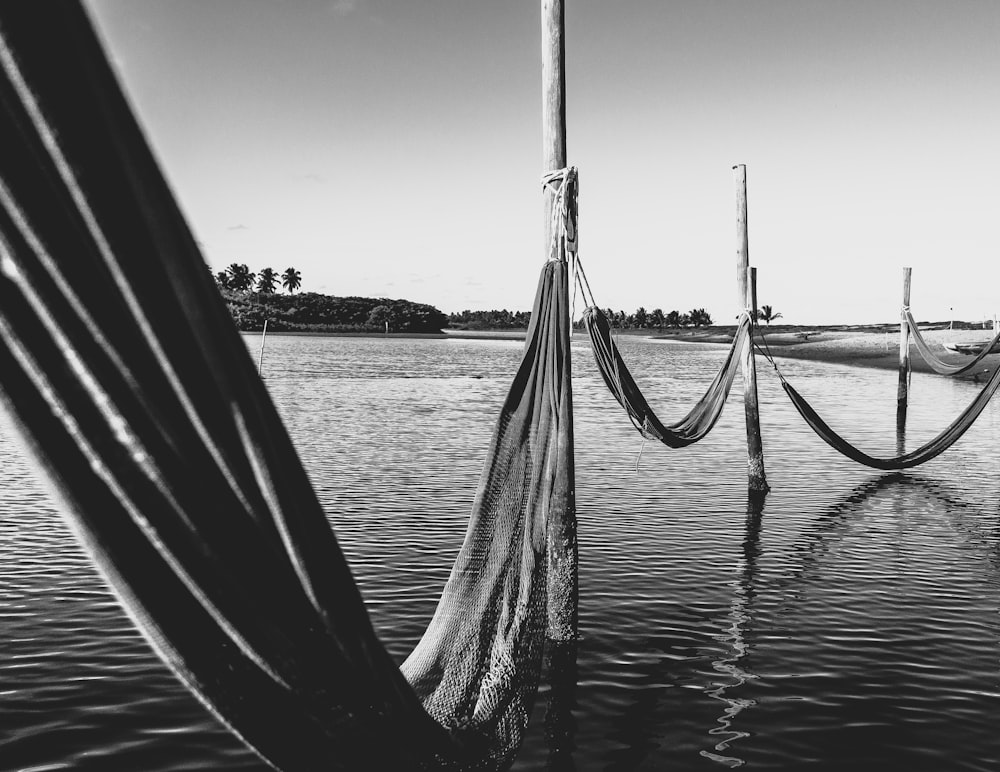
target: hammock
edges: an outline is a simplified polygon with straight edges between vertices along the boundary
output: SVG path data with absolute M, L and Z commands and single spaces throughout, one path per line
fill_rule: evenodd
M 984 359 L 992 351 L 993 345 L 1000 341 L 1000 332 L 970 361 L 961 365 L 952 365 L 943 361 L 932 352 L 920 332 L 916 322 L 908 309 L 904 309 L 904 319 L 910 330 L 919 353 L 926 363 L 937 373 L 951 376 L 964 373 L 972 369 Z
M 244 345 L 105 60 L 85 12 L 77 3 L 0 3 L 0 403 L 60 497 L 65 516 L 137 625 L 164 660 L 202 701 L 265 760 L 279 769 L 500 769 L 508 765 L 521 740 L 539 677 L 546 619 L 546 522 L 572 516 L 572 465 L 566 264 L 555 259 L 543 267 L 522 361 L 500 414 L 463 545 L 428 631 L 400 671 L 379 642 L 331 528 Z
M 806 422 L 827 444 L 845 456 L 861 464 L 880 470 L 897 470 L 915 467 L 936 457 L 953 445 L 972 425 L 1000 386 L 1000 367 L 992 376 L 985 386 L 965 410 L 946 428 L 937 436 L 921 447 L 909 453 L 889 458 L 879 458 L 868 455 L 848 442 L 833 430 L 795 389 L 787 382 L 771 359 L 783 387 L 795 407 Z
M 686 416 L 673 424 L 664 424 L 651 409 L 624 362 L 611 334 L 611 329 L 605 314 L 599 307 L 592 305 L 584 313 L 584 320 L 591 339 L 595 361 L 607 387 L 626 411 L 633 425 L 644 437 L 655 439 L 672 448 L 680 448 L 697 442 L 709 433 L 721 415 L 740 364 L 739 354 L 749 342 L 752 325 L 750 314 L 744 312 L 739 319 L 736 333 L 725 360 L 706 392 Z

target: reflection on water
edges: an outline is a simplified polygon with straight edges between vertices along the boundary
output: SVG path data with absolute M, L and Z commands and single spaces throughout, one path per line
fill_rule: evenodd
M 576 769 L 573 756 L 576 727 L 574 716 L 578 675 L 577 661 L 578 645 L 577 641 L 550 641 L 546 651 L 545 668 L 548 683 L 547 706 L 544 722 L 544 730 L 548 751 L 545 768 L 553 772 L 572 772 Z
M 896 429 L 896 456 L 903 456 L 906 452 L 906 424 L 907 406 L 905 402 L 897 406 Z
M 750 649 L 746 636 L 752 623 L 753 583 L 766 495 L 757 491 L 748 491 L 746 533 L 743 543 L 743 555 L 735 578 L 728 583 L 732 589 L 732 603 L 729 615 L 730 625 L 717 639 L 731 647 L 731 655 L 712 663 L 716 670 L 728 678 L 705 693 L 725 704 L 724 713 L 717 720 L 719 725 L 708 731 L 719 740 L 713 751 L 702 750 L 701 755 L 729 767 L 741 766 L 746 762 L 730 753 L 730 745 L 749 733 L 734 729 L 733 722 L 741 712 L 755 704 L 752 699 L 727 696 L 727 690 L 743 685 L 756 676 L 747 669 L 746 659 Z
M 582 638 L 547 652 L 546 673 L 516 770 L 696 770 L 743 765 L 765 769 L 877 769 L 990 770 L 1000 768 L 1000 737 L 994 728 L 1000 693 L 1000 481 L 995 473 L 1000 409 L 992 404 L 956 446 L 918 471 L 877 476 L 839 457 L 806 428 L 768 372 L 760 372 L 761 421 L 772 491 L 765 501 L 746 498 L 744 418 L 735 397 L 710 437 L 681 452 L 648 443 L 636 465 L 641 439 L 604 389 L 580 339 L 574 347 Z M 268 336 L 265 378 L 340 541 L 373 619 L 392 656 L 402 660 L 424 631 L 460 545 L 490 431 L 520 354 L 519 342 L 290 337 Z M 264 770 L 159 664 L 108 593 L 9 439 L 0 436 L 0 769 Z M 915 374 L 905 424 L 896 423 L 896 373 L 787 362 L 782 371 L 841 435 L 871 455 L 893 455 L 934 437 L 973 397 L 976 385 Z M 724 349 L 625 339 L 621 346 L 661 417 L 684 414 L 724 357 Z

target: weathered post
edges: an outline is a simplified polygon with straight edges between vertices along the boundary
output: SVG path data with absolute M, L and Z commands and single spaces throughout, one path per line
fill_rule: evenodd
M 568 465 L 568 476 L 563 487 L 553 496 L 547 526 L 548 572 L 548 637 L 558 641 L 569 641 L 577 638 L 577 529 L 575 513 L 575 484 L 573 470 L 573 432 L 570 424 L 559 447 L 561 463 Z M 564 5 L 563 0 L 541 0 L 543 106 L 543 173 L 565 168 L 567 161 L 566 143 Z M 555 202 L 555 189 L 546 186 L 544 194 L 544 250 L 548 259 L 553 235 L 552 213 Z M 572 397 L 569 356 L 571 328 L 567 323 L 565 346 L 566 359 L 564 363 L 565 383 L 563 398 L 567 415 L 572 417 Z M 568 296 L 568 270 L 562 273 L 563 284 L 558 291 Z
M 262 378 L 262 366 L 265 344 L 268 320 L 265 319 L 262 332 L 261 346 L 260 347 L 258 365 L 258 373 Z
M 908 401 L 908 385 L 910 368 L 909 357 L 909 329 L 906 317 L 906 312 L 909 308 L 910 300 L 911 274 L 913 270 L 909 267 L 903 267 L 903 307 L 901 312 L 899 361 L 899 373 L 897 393 L 897 412 L 901 409 L 905 411 Z
M 753 340 L 752 335 L 742 352 L 741 367 L 743 375 L 748 457 L 748 490 L 765 492 L 770 489 L 766 481 L 760 428 Z M 740 311 L 756 303 L 750 296 L 748 287 L 749 261 L 747 203 L 746 166 L 741 164 L 733 167 L 737 199 L 737 273 L 738 301 Z

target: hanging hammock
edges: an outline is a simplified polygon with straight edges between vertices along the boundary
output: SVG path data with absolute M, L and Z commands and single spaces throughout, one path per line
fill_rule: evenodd
M 786 380 L 771 357 L 765 353 L 779 377 L 782 387 L 801 416 L 820 438 L 844 456 L 869 467 L 882 470 L 897 470 L 915 467 L 936 457 L 953 445 L 971 427 L 1000 386 L 1000 368 L 997 369 L 980 392 L 957 418 L 937 436 L 921 447 L 909 453 L 887 458 L 879 458 L 868 455 L 847 441 L 831 428 L 814 409 Z
M 584 311 L 584 320 L 591 339 L 594 358 L 606 386 L 625 410 L 635 428 L 646 438 L 655 439 L 672 448 L 684 447 L 702 439 L 711 431 L 721 415 L 740 365 L 740 353 L 750 340 L 752 325 L 750 313 L 744 312 L 740 317 L 735 335 L 725 360 L 705 393 L 686 416 L 674 423 L 665 424 L 655 415 L 628 369 L 612 336 L 608 320 L 599 307 L 592 305 Z
M 344 769 L 501 769 L 508 765 L 520 743 L 538 681 L 546 621 L 546 524 L 572 514 L 572 433 L 569 394 L 567 267 L 558 259 L 543 267 L 522 361 L 500 414 L 471 514 L 468 533 L 428 631 L 400 670 L 378 640 L 332 530 L 273 405 L 119 88 L 80 4 L 0 3 L 0 403 L 60 497 L 63 512 L 125 608 L 159 654 L 199 698 L 266 761 L 283 770 Z
M 1000 342 L 1000 331 L 993 338 L 972 360 L 960 365 L 953 365 L 945 362 L 932 352 L 919 330 L 916 322 L 912 316 L 910 311 L 907 307 L 904 311 L 904 320 L 913 336 L 914 342 L 922 358 L 936 373 L 952 376 L 961 374 L 969 371 L 981 362 L 985 357 L 991 353 L 994 345 Z

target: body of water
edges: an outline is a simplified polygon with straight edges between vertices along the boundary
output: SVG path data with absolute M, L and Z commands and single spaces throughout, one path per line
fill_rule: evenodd
M 733 396 L 718 426 L 705 441 L 681 451 L 645 444 L 600 381 L 583 337 L 573 346 L 580 554 L 580 631 L 575 668 L 542 688 L 516 770 L 708 770 L 740 766 L 777 770 L 1000 770 L 1000 518 L 1000 404 L 992 403 L 959 444 L 922 468 L 893 476 L 866 469 L 836 455 L 798 418 L 764 360 L 758 360 L 763 438 L 771 492 L 762 508 L 747 501 L 744 421 L 740 393 Z M 348 558 L 381 638 L 397 660 L 406 656 L 426 627 L 461 541 L 494 420 L 520 357 L 520 342 L 275 336 L 269 336 L 263 364 L 266 381 Z M 161 665 L 106 589 L 10 436 L 0 435 L 0 770 L 265 770 Z M 787 377 L 843 436 L 874 455 L 896 454 L 894 372 L 787 361 L 780 364 Z M 698 397 L 723 359 L 724 348 L 626 338 L 620 345 L 661 418 L 674 421 Z M 974 397 L 976 384 L 914 374 L 905 447 L 910 450 L 933 436 Z

